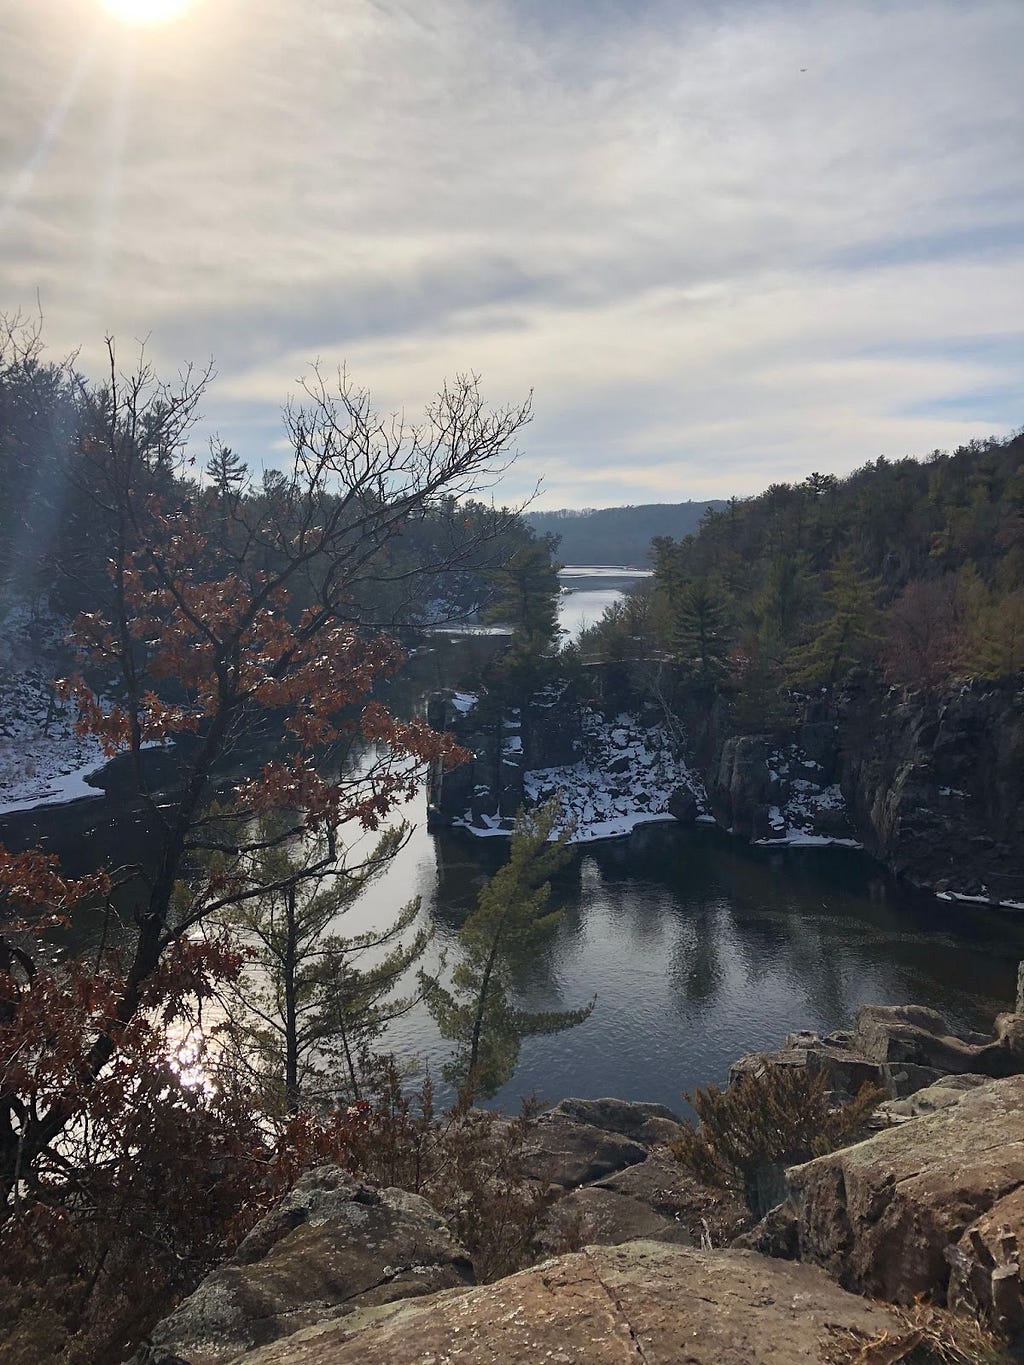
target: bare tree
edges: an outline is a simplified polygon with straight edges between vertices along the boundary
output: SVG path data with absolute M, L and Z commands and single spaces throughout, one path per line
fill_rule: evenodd
M 472 376 L 445 385 L 420 422 L 379 416 L 342 370 L 333 386 L 316 370 L 284 415 L 292 452 L 290 467 L 269 496 L 232 499 L 230 538 L 216 534 L 221 511 L 168 476 L 196 417 L 211 371 L 185 371 L 174 386 L 160 386 L 143 354 L 132 373 L 121 373 L 110 340 L 108 385 L 89 399 L 92 414 L 80 450 L 81 487 L 109 535 L 110 609 L 79 617 L 75 632 L 97 677 L 119 679 L 117 704 L 108 706 L 82 676 L 65 680 L 61 691 L 77 703 L 81 728 L 100 737 L 108 753 L 130 753 L 138 796 L 146 804 L 157 850 L 134 912 L 134 932 L 125 965 L 108 970 L 111 1003 L 83 1038 L 72 1084 L 54 1085 L 28 1098 L 0 1090 L 0 1153 L 16 1153 L 1 1176 L 8 1191 L 53 1145 L 116 1052 L 126 1026 L 153 1002 L 154 985 L 171 949 L 184 962 L 195 926 L 221 909 L 275 891 L 246 875 L 240 854 L 352 819 L 374 830 L 397 800 L 414 794 L 424 765 L 452 763 L 461 756 L 453 741 L 417 721 L 401 722 L 371 695 L 374 686 L 401 666 L 401 648 L 352 618 L 355 594 L 371 578 L 409 583 L 466 555 L 472 536 L 438 544 L 428 563 L 391 565 L 388 551 L 404 525 L 489 488 L 514 456 L 513 443 L 530 416 L 529 404 L 487 410 Z M 174 801 L 167 806 L 148 788 L 142 752 L 148 743 L 183 740 Z M 229 751 L 254 742 L 273 750 L 257 775 L 231 782 L 221 766 Z M 374 755 L 353 774 L 317 761 L 327 751 L 357 741 Z M 202 870 L 202 862 L 217 851 L 233 856 L 232 870 Z M 258 818 L 275 810 L 293 813 L 268 837 Z M 183 880 L 190 894 L 174 896 Z

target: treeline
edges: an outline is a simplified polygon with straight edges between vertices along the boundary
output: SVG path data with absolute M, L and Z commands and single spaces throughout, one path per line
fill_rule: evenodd
M 282 548 L 313 529 L 306 471 L 336 464 L 336 492 L 322 496 L 316 517 L 330 520 L 339 509 L 353 540 L 390 497 L 386 453 L 392 436 L 373 414 L 365 394 L 349 389 L 346 399 L 366 440 L 345 449 L 344 425 L 352 413 L 339 411 L 337 432 L 313 431 L 301 407 L 285 412 L 285 430 L 294 453 L 290 469 L 254 469 L 236 452 L 214 440 L 206 458 L 188 452 L 188 440 L 210 373 L 188 372 L 171 394 L 144 362 L 123 374 L 111 349 L 108 375 L 99 383 L 84 376 L 72 361 L 46 361 L 38 327 L 0 317 L 0 586 L 0 614 L 14 604 L 49 608 L 68 620 L 83 612 L 106 611 L 112 599 L 111 567 L 127 545 L 146 538 L 148 507 L 159 504 L 162 516 L 187 513 L 223 567 L 243 562 L 272 576 L 283 565 Z M 448 488 L 427 489 L 414 511 L 397 518 L 345 586 L 349 618 L 382 629 L 467 618 L 487 606 L 495 592 L 490 573 L 535 539 L 518 514 Z M 290 581 L 290 610 L 297 615 L 323 596 L 326 559 L 313 553 Z M 455 438 L 474 439 L 471 395 L 461 393 L 452 415 L 467 425 Z M 136 525 L 124 521 L 124 483 L 130 472 Z M 359 479 L 360 496 L 341 506 L 346 473 Z M 309 397 L 314 410 L 325 398 L 318 375 L 312 377 Z M 138 415 L 126 424 L 125 411 Z
M 557 553 L 562 563 L 649 567 L 651 562 L 651 545 L 656 537 L 682 538 L 696 531 L 706 513 L 725 506 L 722 501 L 688 502 L 677 504 L 654 504 L 576 511 L 565 509 L 556 511 L 527 513 L 526 521 L 539 536 L 552 535 L 558 537 Z
M 938 688 L 957 678 L 997 679 L 1015 676 L 1024 668 L 1024 434 L 969 443 L 950 454 L 937 450 L 924 460 L 879 458 L 843 478 L 813 472 L 803 482 L 772 484 L 762 495 L 707 510 L 695 535 L 654 540 L 655 576 L 612 612 L 580 643 L 583 652 L 623 660 L 641 658 L 672 663 L 674 679 L 732 697 L 738 717 L 759 725 L 778 718 L 789 691 L 835 687 L 857 663 L 874 666 L 889 683 L 915 688 Z

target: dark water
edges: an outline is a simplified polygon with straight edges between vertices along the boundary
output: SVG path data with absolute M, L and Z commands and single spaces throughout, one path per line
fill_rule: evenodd
M 598 998 L 592 1017 L 573 1031 L 524 1042 L 519 1070 L 497 1101 L 510 1106 L 532 1091 L 552 1101 L 565 1096 L 615 1095 L 679 1105 L 682 1092 L 726 1077 L 730 1062 L 745 1052 L 779 1045 L 787 1032 L 803 1028 L 830 1030 L 847 1024 L 862 1004 L 916 1002 L 938 1008 L 956 1025 L 988 1028 L 998 1010 L 1013 1007 L 1017 961 L 1024 956 L 1024 921 L 990 911 L 949 905 L 896 884 L 860 852 L 841 849 L 754 850 L 713 829 L 666 826 L 648 827 L 628 839 L 582 850 L 555 888 L 566 915 L 549 952 L 522 981 L 523 1000 L 530 1008 L 567 1008 Z M 415 893 L 423 896 L 423 913 L 436 926 L 435 955 L 447 948 L 485 877 L 502 860 L 501 844 L 457 835 L 431 836 L 419 829 L 390 872 L 349 915 L 346 933 L 383 918 Z M 395 1026 L 391 1046 L 438 1069 L 448 1052 L 425 1012 L 419 1009 Z
M 553 1101 L 565 1096 L 615 1095 L 679 1105 L 682 1092 L 725 1079 L 730 1062 L 747 1051 L 777 1046 L 790 1030 L 841 1028 L 862 1004 L 918 1002 L 941 1010 L 954 1024 L 988 1029 L 996 1012 L 1012 1006 L 1017 962 L 1024 957 L 1024 917 L 942 902 L 897 884 L 863 854 L 847 849 L 754 849 L 711 827 L 648 826 L 628 839 L 586 847 L 561 876 L 555 889 L 566 914 L 550 950 L 521 981 L 523 1003 L 532 1008 L 568 1008 L 598 997 L 594 1012 L 582 1026 L 561 1035 L 525 1041 L 518 1071 L 497 1101 L 512 1106 L 530 1092 Z M 410 840 L 387 871 L 339 922 L 337 932 L 348 935 L 390 923 L 399 907 L 416 895 L 422 898 L 421 916 L 437 930 L 427 966 L 436 966 L 445 950 L 454 962 L 454 937 L 484 881 L 505 857 L 505 841 L 426 832 L 422 796 L 400 813 L 416 824 Z M 146 862 L 147 838 L 142 824 L 100 800 L 64 812 L 48 811 L 38 830 L 20 831 L 26 842 L 42 836 L 76 873 L 102 862 Z M 439 1071 L 449 1051 L 424 1009 L 418 1008 L 392 1027 L 388 1046 Z M 483 662 L 460 647 L 458 669 L 441 646 L 420 651 L 409 684 L 409 698 L 448 680 L 461 682 Z M 79 944 L 91 942 L 98 926 L 81 921 L 74 935 Z M 356 862 L 372 836 L 362 835 L 350 858 Z M 472 641 L 471 651 L 493 650 L 493 642 Z

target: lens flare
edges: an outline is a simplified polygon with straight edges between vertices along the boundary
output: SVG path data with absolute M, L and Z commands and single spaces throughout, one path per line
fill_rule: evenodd
M 103 0 L 104 7 L 114 16 L 126 23 L 141 26 L 162 24 L 181 17 L 192 4 L 194 0 Z

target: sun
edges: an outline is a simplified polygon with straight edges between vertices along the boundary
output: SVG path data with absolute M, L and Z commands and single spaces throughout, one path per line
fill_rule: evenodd
M 183 15 L 194 0 L 103 0 L 104 7 L 113 15 L 124 22 L 136 25 L 153 25 L 169 22 Z

